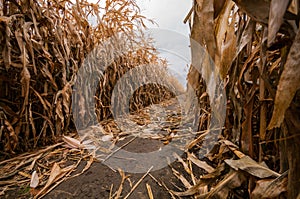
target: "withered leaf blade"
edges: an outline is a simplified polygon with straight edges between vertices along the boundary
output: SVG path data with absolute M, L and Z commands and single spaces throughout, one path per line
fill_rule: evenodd
M 186 178 L 179 172 L 173 168 L 172 169 L 173 174 L 177 177 L 186 188 L 190 189 L 192 186 Z
M 73 169 L 74 169 L 74 165 L 72 165 L 68 167 L 61 169 L 59 165 L 55 162 L 52 167 L 49 178 L 46 184 L 38 193 L 34 198 L 39 198 L 39 196 L 43 195 L 52 185 L 63 177 L 65 176 L 65 174 Z
M 288 182 L 287 177 L 283 177 L 281 176 L 274 180 L 272 179 L 266 179 L 260 180 L 256 182 L 256 186 L 251 195 L 253 199 L 268 198 L 275 198 L 279 196 L 282 193 L 287 191 L 287 184 Z
M 230 24 L 229 24 L 228 20 L 232 11 L 234 4 L 232 1 L 226 1 L 226 2 L 223 9 L 218 18 L 218 19 L 215 24 L 217 44 L 220 54 L 220 72 L 221 76 L 223 79 L 226 77 L 229 66 L 230 67 L 231 63 L 234 58 L 236 54 L 236 45 L 237 47 L 236 41 L 237 39 L 235 35 L 235 31 L 234 29 L 235 23 L 233 19 Z M 237 13 L 233 14 L 233 18 L 234 18 L 236 14 Z
M 192 154 L 188 153 L 188 160 L 189 160 L 199 167 L 199 168 L 203 169 L 208 172 L 210 173 L 214 171 L 215 169 L 209 165 L 204 161 L 199 160 L 194 154 Z
M 24 104 L 22 109 L 23 109 L 24 111 L 25 105 L 28 105 L 29 91 L 30 87 L 30 82 L 31 76 L 29 71 L 27 67 L 25 66 L 24 66 L 22 71 L 21 74 L 22 93 L 22 97 L 26 98 L 24 100 Z
M 214 2 L 210 0 L 198 0 L 196 1 L 197 3 L 195 8 L 196 12 L 196 13 L 201 20 L 200 22 L 201 28 L 201 33 L 202 34 L 198 35 L 203 38 L 199 40 L 196 40 L 202 45 L 206 45 L 208 50 L 209 54 L 212 57 L 213 61 L 218 54 L 215 34 L 214 33 L 214 9 L 213 4 Z M 202 36 L 201 36 L 200 35 L 204 35 Z
M 191 196 L 199 192 L 200 188 L 207 185 L 206 184 L 206 183 L 202 181 L 199 181 L 197 184 L 191 187 L 185 191 L 181 192 L 173 191 L 171 192 L 177 196 L 181 197 L 186 196 Z
M 260 0 L 233 0 L 238 6 L 240 9 L 246 13 L 254 20 L 258 22 L 263 24 L 267 24 L 268 22 L 269 13 L 270 7 L 270 1 Z
M 223 180 L 218 183 L 208 194 L 205 194 L 205 198 L 207 199 L 212 198 L 215 196 L 219 196 L 219 198 L 227 198 L 230 190 L 240 187 L 245 180 L 246 179 L 242 173 L 238 171 L 232 171 L 228 173 Z M 201 195 L 200 196 L 201 198 Z
M 250 19 L 247 22 L 246 27 L 243 31 L 240 41 L 238 43 L 238 49 L 235 57 L 237 57 L 241 52 L 246 45 L 251 42 L 253 34 L 252 34 L 255 29 L 255 26 L 256 22 L 254 20 Z
M 268 25 L 268 46 L 269 46 L 274 42 L 276 35 L 280 28 L 283 22 L 283 18 L 286 11 L 290 2 L 290 0 L 272 0 L 270 4 L 269 22 Z
M 269 124 L 268 129 L 272 129 L 280 126 L 284 119 L 284 115 L 286 111 L 290 105 L 296 92 L 300 87 L 300 58 L 299 60 L 300 54 L 300 29 L 297 34 L 294 42 L 291 47 L 290 51 L 281 76 L 279 82 L 277 89 L 275 100 L 274 110 L 272 116 L 272 118 Z
M 74 138 L 67 136 L 63 136 L 63 138 L 62 138 L 65 143 L 66 143 L 68 147 L 73 148 L 79 149 L 84 147 L 84 145 L 78 140 Z
M 214 5 L 213 3 L 214 9 L 214 18 L 217 18 L 222 10 L 226 1 L 229 2 L 228 0 L 214 0 Z
M 258 163 L 248 156 L 245 156 L 240 159 L 236 160 L 230 160 L 228 159 L 224 161 L 231 167 L 236 170 L 241 170 L 245 171 L 250 174 L 257 177 L 262 178 L 273 177 L 277 177 L 281 175 L 274 171 L 273 171 L 265 166 L 265 165 L 258 164 Z

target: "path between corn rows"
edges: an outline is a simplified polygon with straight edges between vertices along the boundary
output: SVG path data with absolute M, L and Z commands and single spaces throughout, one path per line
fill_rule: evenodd
M 142 133 L 140 137 L 137 138 L 121 149 L 131 152 L 138 153 L 145 153 L 158 150 L 169 142 L 176 133 L 178 127 L 182 121 L 181 108 L 177 101 L 174 99 L 158 105 L 153 105 L 141 111 L 129 119 L 140 126 L 138 129 L 126 129 L 130 132 L 139 131 L 147 132 L 151 131 L 153 133 L 149 136 Z M 110 167 L 96 160 L 86 172 L 79 176 L 69 179 L 58 186 L 44 197 L 46 198 L 109 198 L 113 193 L 115 195 L 121 184 L 121 177 L 118 171 L 113 171 Z M 172 198 L 169 190 L 183 191 L 185 188 L 178 178 L 173 173 L 172 168 L 179 172 L 188 179 L 190 177 L 185 172 L 181 163 L 177 162 L 173 162 L 162 169 L 150 172 L 148 175 L 144 176 L 144 173 L 133 173 L 127 172 L 124 174 L 129 176 L 122 185 L 123 186 L 122 193 L 120 198 L 124 198 L 138 181 L 142 179 L 140 183 L 129 196 L 128 198 L 137 199 L 149 198 L 149 190 L 146 189 L 150 187 L 154 198 Z M 123 140 L 119 142 L 119 146 L 121 146 L 132 137 L 128 134 Z M 84 167 L 84 163 L 83 163 L 78 167 Z

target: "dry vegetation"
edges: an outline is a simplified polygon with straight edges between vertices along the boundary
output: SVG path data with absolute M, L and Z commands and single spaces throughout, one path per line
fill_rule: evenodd
M 299 34 L 298 29 L 299 23 L 299 1 L 261 1 L 241 0 L 231 1 L 227 0 L 217 1 L 203 0 L 205 1 L 195 1 L 193 9 L 193 18 L 189 18 L 192 26 L 191 31 L 191 38 L 205 47 L 216 64 L 216 69 L 226 83 L 227 105 L 227 113 L 224 132 L 216 154 L 208 157 L 221 167 L 224 160 L 237 175 L 243 175 L 248 179 L 246 184 L 242 177 L 234 180 L 226 178 L 215 186 L 207 195 L 213 196 L 217 190 L 231 186 L 231 190 L 235 187 L 246 186 L 247 192 L 243 197 L 266 198 L 285 197 L 284 192 L 288 190 L 288 198 L 296 198 L 299 193 L 299 158 L 292 154 L 299 154 L 299 116 L 299 93 L 295 92 L 299 89 Z M 207 72 L 211 74 L 208 62 L 197 66 L 197 58 L 201 57 L 195 47 L 192 51 L 193 61 L 188 79 L 192 88 L 198 90 L 199 99 L 205 91 L 205 84 L 199 73 L 195 69 L 199 67 L 204 79 Z M 228 152 L 224 147 L 224 140 L 230 140 L 238 146 L 242 152 L 249 156 L 245 156 L 228 146 L 234 154 L 233 158 L 238 160 L 228 160 Z M 261 172 L 261 167 L 255 160 L 261 164 L 267 164 L 268 168 L 279 173 Z M 208 99 L 202 98 L 200 105 L 205 108 L 209 103 Z M 200 130 L 208 126 L 201 126 L 201 116 L 207 117 L 204 110 L 200 115 Z M 275 179 L 267 178 L 271 176 L 278 177 Z M 288 186 L 287 183 L 287 172 L 288 174 Z M 231 176 L 231 171 L 227 175 Z
M 173 173 L 182 183 L 182 189 L 174 191 L 167 189 L 171 197 L 216 198 L 297 198 L 299 191 L 300 168 L 299 107 L 299 51 L 300 35 L 298 31 L 299 19 L 299 2 L 295 0 L 290 1 L 274 0 L 270 1 L 258 0 L 195 0 L 194 5 L 184 22 L 190 22 L 192 40 L 206 48 L 216 67 L 212 67 L 208 59 L 199 60 L 204 57 L 192 43 L 192 63 L 188 77 L 189 84 L 187 90 L 190 97 L 196 91 L 200 108 L 195 115 L 193 123 L 199 124 L 198 132 L 181 131 L 191 133 L 197 137 L 185 146 L 186 158 L 176 157 L 184 168 L 179 172 L 173 169 Z M 78 126 L 83 128 L 92 123 L 94 119 L 106 122 L 104 132 L 115 131 L 110 138 L 116 138 L 120 132 L 115 123 L 104 119 L 111 118 L 113 111 L 127 112 L 121 107 L 111 105 L 116 99 L 127 102 L 128 98 L 119 98 L 129 92 L 135 93 L 130 99 L 129 111 L 135 111 L 150 104 L 173 97 L 179 89 L 174 84 L 167 84 L 162 80 L 170 78 L 166 71 L 159 71 L 160 76 L 150 75 L 158 73 L 157 65 L 166 66 L 159 58 L 148 39 L 144 37 L 141 28 L 145 24 L 134 1 L 107 0 L 105 8 L 82 1 L 73 2 L 37 1 L 24 0 L 18 1 L 1 1 L 0 20 L 1 37 L 0 74 L 0 117 L 1 121 L 0 142 L 1 154 L 8 158 L 14 152 L 24 151 L 56 141 L 73 126 L 72 115 L 84 122 Z M 59 143 L 34 153 L 25 154 L 10 160 L 0 161 L 0 178 L 4 187 L 2 194 L 13 183 L 28 184 L 33 175 L 28 174 L 35 165 L 43 180 L 39 190 L 33 189 L 32 195 L 40 197 L 52 189 L 74 170 L 83 159 L 88 158 L 87 164 L 82 172 L 88 169 L 94 160 L 95 154 L 87 154 L 82 142 L 70 137 L 64 137 L 64 142 L 72 149 L 64 150 Z M 215 134 L 208 130 L 212 116 L 219 118 L 217 125 L 221 123 L 224 112 L 214 112 L 222 103 L 226 103 L 226 112 L 225 125 L 217 142 L 204 137 Z M 142 80 L 138 73 L 149 74 L 150 80 L 147 85 L 136 90 L 137 83 Z M 206 89 L 206 84 L 213 76 L 216 81 L 213 90 Z M 169 134 L 163 138 L 167 144 L 178 135 Z M 121 170 L 122 182 L 118 191 L 114 195 L 118 199 L 121 194 L 124 174 Z M 123 84 L 116 83 L 125 74 L 131 74 L 131 79 L 125 79 Z M 148 122 L 140 111 L 133 118 Z M 71 158 L 76 164 L 68 167 L 64 163 Z M 96 98 L 95 116 L 89 105 L 94 103 Z M 93 15 L 97 25 L 93 25 L 88 20 Z M 203 152 L 211 148 L 213 143 L 213 149 L 203 158 Z M 224 101 L 222 88 L 226 91 L 227 101 Z M 79 103 L 71 107 L 71 98 Z M 95 63 L 95 57 L 100 58 L 101 65 Z M 113 91 L 116 87 L 120 91 L 114 96 Z M 97 87 L 86 87 L 87 82 Z M 197 170 L 202 170 L 202 175 L 195 174 Z M 61 158 L 59 164 L 55 163 L 57 158 Z M 139 64 L 149 66 L 138 68 Z M 147 187 L 151 196 L 151 188 Z
M 80 97 L 79 110 L 74 110 L 75 114 L 91 105 L 87 99 L 93 100 L 96 92 L 97 103 L 96 112 L 99 120 L 111 117 L 110 105 L 112 91 L 118 79 L 135 66 L 161 63 L 162 67 L 156 68 L 151 66 L 143 68 L 145 73 L 158 74 L 156 70 L 165 70 L 164 62 L 157 57 L 156 53 L 148 39 L 141 34 L 145 18 L 139 14 L 139 9 L 134 1 L 106 1 L 100 4 L 93 4 L 86 1 L 41 1 L 21 0 L 19 1 L 1 1 L 0 20 L 1 33 L 0 38 L 1 43 L 0 68 L 0 86 L 1 90 L 0 97 L 1 119 L 0 148 L 5 158 L 16 152 L 25 151 L 52 143 L 60 139 L 61 135 L 66 132 L 73 126 L 71 101 L 72 95 L 72 88 L 76 80 L 78 85 L 76 97 Z M 174 95 L 170 86 L 166 89 L 156 84 L 148 85 L 135 93 L 130 109 L 135 110 L 141 106 L 157 102 L 164 98 L 168 98 Z M 81 86 L 98 84 L 97 90 L 90 87 L 80 90 Z M 76 76 L 79 70 L 85 73 L 86 77 Z M 92 82 L 91 75 L 99 75 L 97 81 Z M 161 71 L 161 77 L 167 78 L 167 71 Z M 85 118 L 89 111 L 80 116 Z M 143 77 L 137 76 L 135 81 Z M 149 94 L 145 93 L 145 88 Z

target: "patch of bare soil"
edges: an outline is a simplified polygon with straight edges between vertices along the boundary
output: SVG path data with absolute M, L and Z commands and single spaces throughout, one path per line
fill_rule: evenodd
M 185 133 L 182 128 L 182 112 L 178 102 L 174 99 L 160 104 L 151 106 L 147 108 L 122 119 L 119 123 L 113 120 L 101 122 L 102 126 L 99 131 L 95 131 L 100 126 L 85 131 L 81 133 L 79 138 L 63 137 L 64 145 L 60 144 L 58 148 L 54 147 L 42 150 L 32 154 L 27 154 L 5 164 L 2 168 L 15 168 L 15 170 L 12 174 L 14 181 L 6 181 L 3 190 L 2 198 L 29 198 L 35 196 L 47 198 L 142 198 L 177 198 L 171 191 L 183 192 L 186 189 L 190 181 L 195 183 L 195 181 L 180 161 L 169 160 L 161 150 L 172 142 L 176 148 L 184 147 L 186 140 L 181 137 Z M 125 164 L 141 167 L 155 166 L 164 160 L 164 165 L 158 169 L 148 170 L 148 172 L 135 172 L 136 170 L 126 172 L 111 166 L 110 162 L 119 159 L 126 159 Z M 28 188 L 32 170 L 36 170 L 39 175 L 40 182 L 37 188 Z M 127 157 L 122 156 L 121 152 L 110 146 L 115 146 L 123 151 L 135 154 L 137 158 L 141 154 L 147 161 L 147 165 L 142 161 Z M 82 150 L 82 139 L 89 141 L 89 146 L 96 145 L 97 150 Z M 201 168 L 192 166 L 193 170 L 193 174 L 202 173 Z M 181 148 L 177 157 L 182 161 L 187 157 L 180 157 L 183 153 Z M 157 151 L 158 157 L 154 160 L 152 156 L 146 154 L 150 154 Z M 21 162 L 22 169 L 17 169 L 13 166 Z M 17 184 L 20 180 L 25 178 L 27 183 Z M 173 152 L 179 151 L 168 151 L 168 156 L 174 156 Z M 122 126 L 122 129 L 118 128 L 118 124 Z M 53 166 L 56 162 L 58 166 Z M 186 130 L 190 127 L 185 126 Z
M 186 188 L 179 179 L 174 174 L 176 171 L 182 175 L 186 174 L 185 179 L 191 180 L 189 176 L 184 169 L 181 163 L 177 162 L 171 163 L 170 165 L 166 164 L 164 168 L 147 173 L 125 173 L 126 179 L 122 183 L 122 177 L 119 172 L 100 162 L 96 162 L 90 167 L 88 171 L 77 177 L 72 178 L 66 181 L 61 184 L 48 194 L 45 198 L 115 198 L 119 189 L 120 198 L 130 198 L 134 199 L 138 198 L 142 199 L 151 198 L 151 194 L 155 198 L 171 198 L 176 196 L 172 194 L 171 190 L 178 191 L 182 191 Z M 116 145 L 126 151 L 147 156 L 147 153 L 158 151 L 169 143 L 173 137 L 175 138 L 176 131 L 181 119 L 181 112 L 176 100 L 171 100 L 160 105 L 156 105 L 147 108 L 135 115 L 131 115 L 130 121 L 126 122 L 124 117 L 122 125 L 126 130 L 123 138 L 119 132 L 119 139 Z M 115 158 L 127 158 L 116 153 Z M 131 121 L 134 121 L 136 125 L 131 126 Z M 145 132 L 136 136 L 139 131 Z M 154 165 L 156 160 L 151 160 Z M 128 162 L 130 163 L 137 160 L 133 160 Z M 127 135 L 126 132 L 132 132 Z M 152 133 L 147 134 L 148 131 Z M 163 159 L 167 157 L 160 157 Z
M 64 182 L 48 194 L 45 198 L 93 198 L 109 198 L 118 190 L 121 183 L 121 177 L 119 173 L 115 172 L 105 165 L 101 163 L 94 163 L 88 171 L 78 177 L 72 178 Z M 149 198 L 149 193 L 146 187 L 150 185 L 154 198 L 172 198 L 171 194 L 168 190 L 173 190 L 182 191 L 183 185 L 174 175 L 170 167 L 167 167 L 157 171 L 151 172 L 143 179 L 143 174 L 124 173 L 130 177 L 124 182 L 123 192 L 122 190 L 121 198 L 127 196 L 130 191 L 137 182 L 142 179 L 141 183 L 137 187 L 128 197 L 134 199 L 138 198 L 143 199 Z M 184 173 L 184 170 L 179 163 L 173 163 L 171 166 L 181 173 Z M 145 147 L 142 145 L 135 145 L 136 148 L 141 150 Z

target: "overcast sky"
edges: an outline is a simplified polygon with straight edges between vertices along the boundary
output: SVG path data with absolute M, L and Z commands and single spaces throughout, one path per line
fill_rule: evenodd
M 136 0 L 137 3 L 141 9 L 143 15 L 150 19 L 153 19 L 158 25 L 147 24 L 149 28 L 159 28 L 156 30 L 154 30 L 154 39 L 157 40 L 157 48 L 161 53 L 161 57 L 166 58 L 169 62 L 172 73 L 175 73 L 179 80 L 185 87 L 186 81 L 186 75 L 188 70 L 188 66 L 190 61 L 189 36 L 190 33 L 188 25 L 183 23 L 184 19 L 188 13 L 192 5 L 192 0 Z M 162 29 L 167 29 L 167 31 Z
M 165 58 L 168 62 L 172 73 L 176 75 L 184 87 L 186 86 L 186 77 L 190 60 L 189 36 L 190 32 L 188 24 L 184 24 L 183 21 L 187 15 L 192 6 L 192 0 L 136 0 L 137 3 L 141 10 L 141 14 L 148 18 L 156 22 L 157 24 L 146 23 L 148 28 L 155 28 L 153 38 L 157 41 L 156 48 L 160 53 L 160 57 Z M 95 3 L 99 0 L 88 0 Z
M 137 3 L 140 7 L 142 11 L 142 14 L 158 23 L 159 27 L 168 29 L 179 32 L 185 34 L 189 34 L 189 30 L 188 25 L 183 23 L 183 21 L 190 9 L 192 4 L 192 0 L 137 0 Z M 152 27 L 156 27 L 158 26 L 154 26 Z

